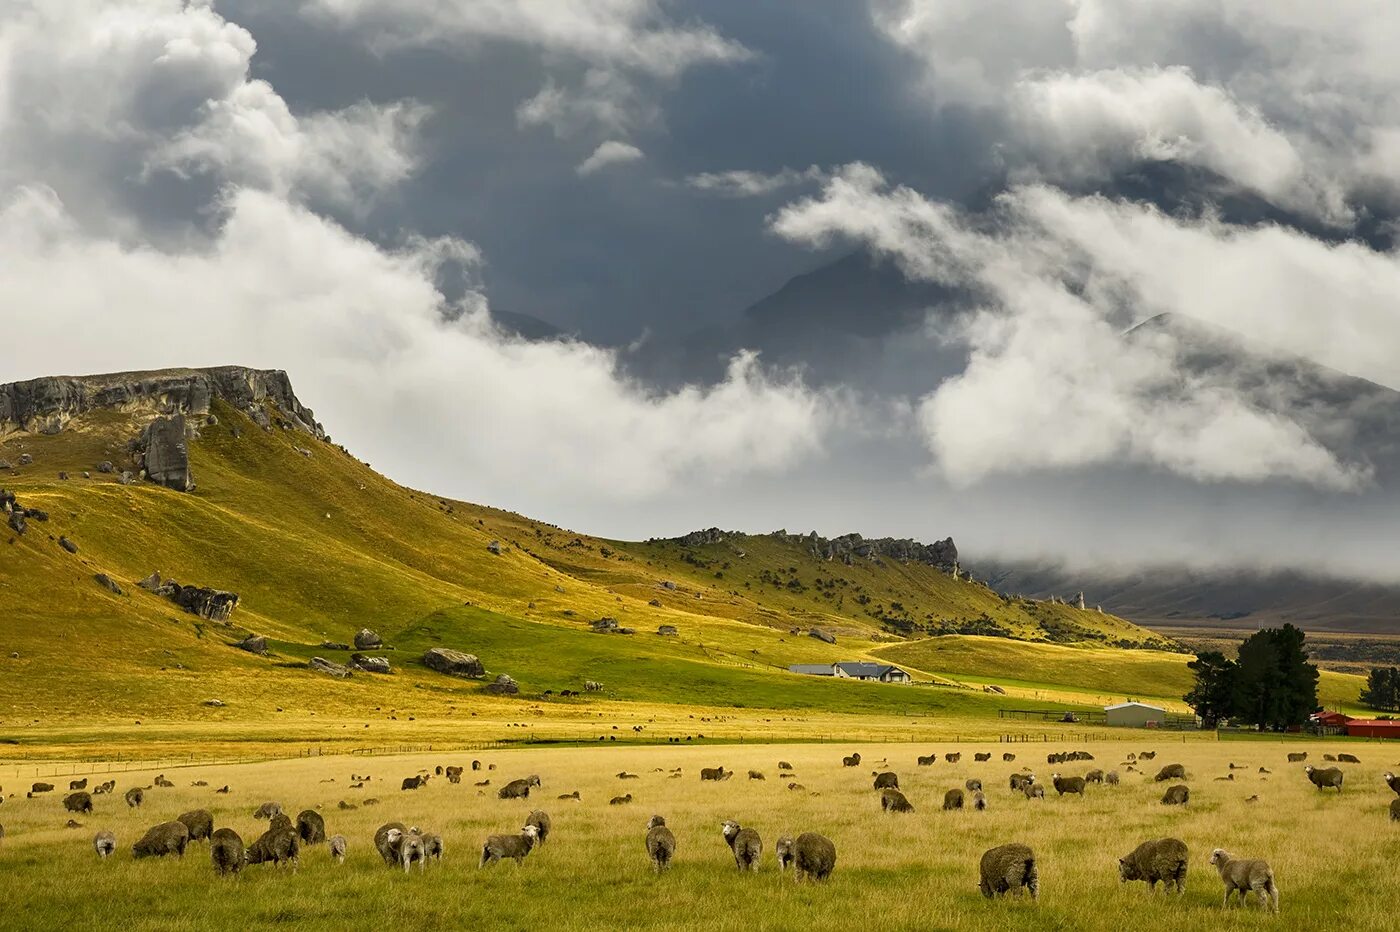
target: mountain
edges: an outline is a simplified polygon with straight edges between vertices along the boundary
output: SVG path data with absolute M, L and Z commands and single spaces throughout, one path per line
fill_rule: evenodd
M 0 573 L 0 725 L 70 720 L 255 722 L 286 709 L 340 723 L 387 719 L 395 709 L 443 719 L 510 698 L 492 693 L 495 675 L 507 673 L 534 703 L 595 679 L 609 684 L 608 700 L 686 705 L 732 705 L 853 712 L 887 712 L 894 708 L 993 708 L 1012 700 L 934 690 L 855 690 L 786 672 L 789 664 L 870 658 L 873 647 L 949 631 L 1092 645 L 1170 646 L 1169 642 L 1113 616 L 1058 603 L 1009 598 L 954 572 L 954 544 L 708 531 L 670 540 L 631 542 L 598 539 L 521 516 L 400 487 L 334 443 L 282 372 L 230 367 L 38 379 L 0 386 L 0 480 L 8 527 Z M 425 664 L 425 651 L 438 647 L 474 654 L 486 668 L 484 681 L 446 677 Z M 387 658 L 391 675 L 343 669 L 357 654 Z M 362 627 L 378 633 L 386 648 L 352 649 Z

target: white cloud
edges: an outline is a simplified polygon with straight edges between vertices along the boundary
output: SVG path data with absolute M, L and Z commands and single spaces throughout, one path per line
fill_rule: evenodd
M 615 140 L 610 140 L 602 143 L 584 160 L 575 169 L 578 175 L 587 176 L 607 167 L 640 160 L 644 158 L 644 153 L 635 146 Z
M 770 174 L 747 170 L 697 173 L 686 177 L 685 184 L 694 189 L 719 197 L 742 198 L 762 196 L 822 178 L 824 174 L 818 166 L 813 165 L 801 171 L 787 167 Z

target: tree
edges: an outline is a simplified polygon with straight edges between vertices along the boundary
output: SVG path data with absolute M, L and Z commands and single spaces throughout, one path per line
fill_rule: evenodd
M 1373 668 L 1368 675 L 1367 684 L 1360 693 L 1360 701 L 1369 707 L 1377 710 L 1400 711 L 1400 669 L 1392 668 Z
M 1205 651 L 1187 665 L 1196 675 L 1195 685 L 1183 698 L 1203 721 L 1205 727 L 1213 729 L 1224 719 L 1231 717 L 1236 674 L 1239 666 L 1219 652 Z
M 1307 662 L 1304 632 L 1288 623 L 1280 628 L 1260 630 L 1241 644 L 1231 703 L 1232 716 L 1262 728 L 1279 730 L 1304 723 L 1317 708 L 1318 667 Z

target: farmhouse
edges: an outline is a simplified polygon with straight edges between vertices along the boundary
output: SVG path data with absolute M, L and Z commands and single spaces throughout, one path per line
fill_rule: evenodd
M 1104 710 L 1106 724 L 1113 726 L 1142 727 L 1152 727 L 1164 721 L 1166 713 L 1164 709 L 1136 701 L 1129 701 L 1124 703 L 1106 706 Z
M 891 683 L 908 683 L 913 680 L 908 673 L 892 665 L 869 662 L 851 661 L 844 661 L 831 664 L 794 664 L 789 667 L 790 672 L 806 675 L 825 676 Z

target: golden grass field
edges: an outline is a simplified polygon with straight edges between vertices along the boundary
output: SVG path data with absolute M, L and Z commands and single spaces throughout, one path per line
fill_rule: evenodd
M 96 797 L 96 811 L 70 830 L 61 800 L 74 764 L 0 764 L 5 835 L 0 848 L 0 925 L 30 929 L 201 929 L 276 926 L 301 929 L 465 928 L 518 929 L 1053 929 L 1390 928 L 1400 886 L 1393 864 L 1400 847 L 1400 824 L 1388 820 L 1389 792 L 1379 774 L 1400 764 L 1400 748 L 1373 743 L 1278 740 L 1193 741 L 1136 731 L 1129 740 L 1089 745 L 1097 760 L 1048 767 L 1043 755 L 1071 744 L 844 744 L 593 747 L 312 759 L 165 769 L 176 788 L 149 790 L 143 809 L 127 809 L 119 793 L 152 782 L 155 771 L 117 773 L 117 795 Z M 313 806 L 351 843 L 346 864 L 332 864 L 323 845 L 304 851 L 299 870 L 250 865 L 237 880 L 214 876 L 205 843 L 192 843 L 183 860 L 135 862 L 129 847 L 146 827 L 201 806 L 251 842 L 264 827 L 250 813 L 269 798 L 292 813 Z M 1143 884 L 1120 885 L 1115 861 L 1142 840 L 1169 835 L 1185 840 L 1193 858 L 1185 897 L 1149 896 Z M 1281 891 L 1282 915 L 1276 920 L 1255 908 L 1222 910 L 1220 881 L 1206 861 L 1213 846 L 1270 860 Z M 1031 844 L 1040 860 L 1041 900 L 985 901 L 975 888 L 981 851 L 1012 840 Z M 446 860 L 408 876 L 384 866 L 370 844 L 376 826 L 396 819 L 445 836 Z M 778 835 L 811 830 L 830 836 L 838 848 L 838 867 L 828 883 L 799 885 L 778 873 L 771 849 Z M 535 806 L 552 814 L 554 834 L 522 864 L 477 870 L 480 841 L 489 833 L 516 830 Z M 1090 786 L 1088 797 L 1031 801 L 1009 793 L 1007 776 L 1024 765 L 1048 784 L 1051 771 L 1080 775 L 1090 767 L 1121 770 L 1122 786 Z M 1342 795 L 1316 790 L 1284 755 L 1300 750 L 1357 753 Z M 1144 769 L 1180 761 L 1188 768 L 1192 799 L 1186 808 L 1159 805 L 1164 785 L 1122 767 L 1126 754 L 1152 749 L 1159 753 Z M 761 873 L 740 876 L 718 831 L 725 817 L 758 829 L 766 845 Z M 641 845 L 647 818 L 663 814 L 679 839 L 678 859 L 669 873 L 653 876 Z M 918 811 L 911 815 L 882 814 L 870 775 L 885 758 Z M 400 791 L 401 778 L 441 764 L 469 764 L 474 756 L 484 767 L 455 787 L 439 777 L 417 792 Z M 990 811 L 940 811 L 943 792 L 972 776 L 984 780 Z M 499 801 L 494 788 L 534 772 L 544 781 L 528 801 Z M 100 863 L 91 849 L 92 834 L 105 827 L 118 834 L 118 854 Z M 49 774 L 59 790 L 32 800 L 23 796 L 35 774 Z M 726 783 L 699 783 L 700 767 L 722 765 L 739 773 Z M 790 791 L 777 777 L 777 761 L 790 761 L 806 790 Z M 856 749 L 866 758 L 859 768 L 842 768 L 841 757 Z M 351 773 L 373 775 L 363 789 L 349 789 Z M 380 804 L 341 812 L 340 800 L 360 805 L 369 796 Z M 915 767 L 916 755 L 940 754 L 933 767 Z M 609 806 L 609 798 L 631 792 L 631 805 Z M 957 748 L 963 761 L 949 765 L 940 755 Z M 992 762 L 973 762 L 977 750 L 993 752 Z M 744 779 L 749 768 L 766 774 L 763 782 Z M 581 802 L 557 800 L 577 788 Z M 81 772 L 103 780 L 101 766 Z

